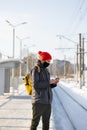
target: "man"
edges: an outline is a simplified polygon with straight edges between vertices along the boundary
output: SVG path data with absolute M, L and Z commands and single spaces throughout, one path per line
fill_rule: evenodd
M 37 63 L 40 68 L 40 73 L 38 73 L 38 68 L 35 66 L 32 72 L 32 81 L 33 85 L 32 94 L 32 120 L 30 130 L 37 130 L 37 127 L 39 123 L 40 119 L 41 116 L 42 118 L 42 130 L 49 130 L 49 124 L 51 112 L 51 108 L 52 96 L 52 90 L 50 90 L 58 85 L 56 85 L 59 81 L 59 79 L 54 79 L 50 80 L 50 74 L 48 70 L 47 69 L 47 68 L 50 64 L 51 59 L 52 61 L 52 57 L 48 52 L 44 52 L 40 51 L 38 52 L 39 56 L 39 59 Z

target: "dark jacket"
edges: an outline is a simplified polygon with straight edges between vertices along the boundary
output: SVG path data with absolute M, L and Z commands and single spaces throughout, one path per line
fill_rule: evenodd
M 38 103 L 47 104 L 51 104 L 52 98 L 52 90 L 50 90 L 54 87 L 56 87 L 56 83 L 55 85 L 51 84 L 50 83 L 50 73 L 48 71 L 38 59 L 37 65 L 38 64 L 40 67 L 40 74 L 38 71 L 38 67 L 37 69 L 36 65 L 32 71 L 32 82 L 33 86 L 32 91 L 32 103 Z

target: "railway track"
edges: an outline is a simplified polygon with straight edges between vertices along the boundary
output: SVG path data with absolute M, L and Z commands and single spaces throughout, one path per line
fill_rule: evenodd
M 87 118 L 87 108 L 85 107 L 79 102 L 74 98 L 76 97 L 71 96 L 63 87 L 63 85 L 61 88 L 61 84 L 59 84 L 57 89 L 54 89 L 53 92 L 53 96 L 54 94 L 56 101 L 55 100 L 56 105 L 59 101 L 60 104 L 56 106 L 59 107 L 59 105 L 61 105 L 61 107 L 65 113 L 66 115 L 66 117 L 69 121 L 71 125 L 73 130 L 87 130 L 87 123 L 84 123 L 87 121 L 85 121 Z M 66 129 L 62 129 L 60 130 L 64 130 Z M 61 117 L 62 119 L 62 114 Z M 56 117 L 56 114 L 55 115 Z M 79 119 L 80 118 L 82 119 Z M 57 124 L 58 126 L 58 123 Z
M 65 108 L 59 96 L 55 90 L 54 89 L 55 98 L 57 98 L 57 102 L 56 100 L 55 104 L 59 104 L 58 106 L 58 108 L 60 104 L 61 106 L 62 108 L 66 116 L 66 117 L 69 121 L 71 125 L 72 129 L 72 130 L 76 130 L 75 126 L 72 120 L 69 116 L 68 113 Z M 57 126 L 56 125 L 60 125 L 59 122 L 55 121 L 56 124 L 55 125 L 55 130 L 57 130 Z M 60 129 L 63 130 L 63 129 L 64 128 Z M 60 103 L 58 103 L 58 102 L 59 102 Z M 55 114 L 55 116 L 56 116 L 56 115 Z
M 60 86 L 62 85 L 59 85 L 60 89 L 66 93 L 69 97 L 81 107 L 83 108 L 81 109 L 85 109 L 83 110 L 87 111 L 87 108 L 85 107 L 72 96 L 64 89 Z

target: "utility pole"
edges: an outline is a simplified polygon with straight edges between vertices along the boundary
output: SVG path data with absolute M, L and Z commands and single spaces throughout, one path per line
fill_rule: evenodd
M 85 79 L 84 66 L 84 38 L 82 38 L 82 70 L 83 74 L 82 81 L 82 86 L 86 85 L 85 84 Z
M 79 40 L 80 46 L 80 90 L 82 87 L 83 86 L 85 85 L 85 81 L 84 70 L 84 52 L 85 54 L 84 49 L 84 38 L 81 38 L 81 34 L 79 34 L 79 36 L 80 40 L 79 38 L 80 42 Z
M 71 42 L 76 44 L 75 45 L 78 44 L 78 42 L 74 41 L 71 39 L 63 35 L 56 35 L 56 37 L 59 37 L 60 39 L 63 38 Z M 59 49 L 60 50 L 60 49 L 67 49 L 70 50 L 70 49 L 75 49 L 75 48 L 55 48 L 55 49 Z M 64 63 L 64 64 L 66 64 Z M 64 65 L 65 66 L 65 65 Z M 64 68 L 65 68 L 65 67 Z M 64 72 L 65 73 L 65 72 Z M 65 74 L 64 75 L 65 75 Z
M 23 57 L 21 56 L 23 56 L 22 53 L 22 48 L 23 40 L 30 39 L 30 37 L 27 37 L 21 38 L 17 36 L 16 37 L 20 42 L 20 59 L 21 61 Z M 22 75 L 22 64 L 20 64 L 20 78 Z
M 15 30 L 18 26 L 23 25 L 28 23 L 26 22 L 22 22 L 18 24 L 14 25 L 9 21 L 7 19 L 6 21 L 9 25 L 10 26 L 12 27 L 13 31 L 13 53 L 12 58 L 15 58 Z M 13 80 L 15 76 L 15 72 L 13 67 L 12 69 L 12 78 Z
M 76 62 L 76 67 L 77 79 L 77 83 L 78 81 L 78 72 L 79 68 L 78 63 L 78 43 L 77 46 L 77 51 L 76 55 L 77 53 Z
M 81 37 L 81 32 L 79 35 L 79 84 L 81 86 L 79 86 L 81 90 L 82 86 L 82 50 Z

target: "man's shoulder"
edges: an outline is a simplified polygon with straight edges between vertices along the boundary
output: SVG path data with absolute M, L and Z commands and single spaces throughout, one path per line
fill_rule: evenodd
M 39 65 L 37 64 L 35 64 L 31 70 L 31 74 L 33 71 L 38 71 L 40 74 L 41 69 Z

